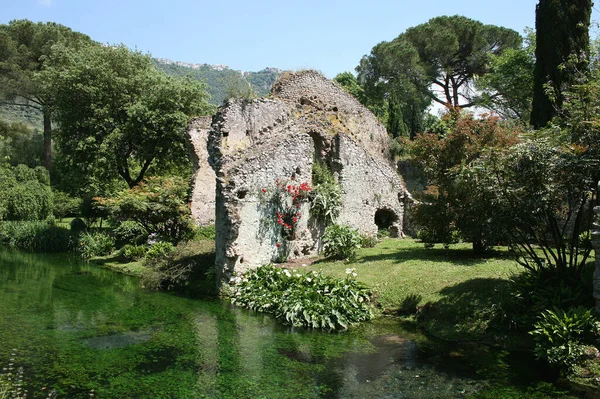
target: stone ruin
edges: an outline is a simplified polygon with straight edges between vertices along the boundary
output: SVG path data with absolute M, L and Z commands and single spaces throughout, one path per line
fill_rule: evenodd
M 192 205 L 193 217 L 201 224 L 209 224 L 214 200 L 216 235 L 216 271 L 219 281 L 226 281 L 235 272 L 242 272 L 276 261 L 283 253 L 288 258 L 298 258 L 318 252 L 324 226 L 309 216 L 309 204 L 301 204 L 301 216 L 294 238 L 282 244 L 282 228 L 277 223 L 273 208 L 264 194 L 275 189 L 277 179 L 283 181 L 294 179 L 294 184 L 307 183 L 312 186 L 312 169 L 315 161 L 326 164 L 342 188 L 342 207 L 335 223 L 348 225 L 366 234 L 376 234 L 379 229 L 388 228 L 392 236 L 402 237 L 405 203 L 410 197 L 389 156 L 389 141 L 387 132 L 372 113 L 336 84 L 313 71 L 284 74 L 275 85 L 269 98 L 231 101 L 222 106 L 213 118 L 210 131 L 205 120 L 193 123 L 191 133 L 199 159 Z M 207 160 L 215 174 L 206 169 Z M 216 175 L 216 189 L 211 181 Z
M 188 132 L 194 151 L 191 157 L 195 172 L 193 178 L 193 185 L 191 203 L 191 211 L 192 217 L 196 224 L 202 226 L 211 225 L 215 223 L 215 202 L 216 176 L 208 161 L 207 142 L 212 117 L 208 116 L 193 119 L 188 127 Z

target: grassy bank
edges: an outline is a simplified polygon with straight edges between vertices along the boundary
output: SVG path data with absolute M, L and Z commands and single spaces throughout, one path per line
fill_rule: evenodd
M 522 272 L 522 268 L 514 261 L 505 248 L 497 248 L 491 256 L 481 257 L 474 254 L 469 244 L 456 244 L 447 249 L 440 247 L 427 249 L 415 239 L 386 239 L 373 248 L 362 248 L 353 262 L 318 260 L 307 266 L 297 266 L 306 271 L 321 271 L 328 276 L 345 277 L 348 269 L 353 269 L 358 275 L 357 279 L 373 289 L 375 306 L 378 314 L 398 317 L 405 327 L 419 328 L 431 336 L 452 341 L 474 341 L 507 347 L 528 347 L 532 345 L 529 325 L 517 330 L 506 315 L 511 311 L 511 293 L 508 279 Z M 111 256 L 93 259 L 96 264 L 129 274 L 141 276 L 143 286 L 154 289 L 179 286 L 204 295 L 214 295 L 214 240 L 196 239 L 179 245 L 169 262 L 156 265 L 145 264 L 141 261 L 127 262 L 120 256 Z
M 310 266 L 310 270 L 321 270 L 333 276 L 343 277 L 347 268 L 354 268 L 358 275 L 358 279 L 373 288 L 378 295 L 377 300 L 386 311 L 400 310 L 407 299 L 416 296 L 420 296 L 419 304 L 438 301 L 449 295 L 448 288 L 470 281 L 475 280 L 479 282 L 474 288 L 489 292 L 490 287 L 499 281 L 505 281 L 511 274 L 521 271 L 520 267 L 502 249 L 495 256 L 484 258 L 474 256 L 470 244 L 456 244 L 447 249 L 440 248 L 425 249 L 421 243 L 413 239 L 386 239 L 375 247 L 360 249 L 354 262 L 345 262 L 341 261 L 329 262 L 325 260 L 317 261 Z
M 522 270 L 503 249 L 499 248 L 492 257 L 476 257 L 468 244 L 456 244 L 447 249 L 441 248 L 425 249 L 421 243 L 412 239 L 386 239 L 375 247 L 361 249 L 353 262 L 319 260 L 301 269 L 320 271 L 335 277 L 345 277 L 347 268 L 353 268 L 358 275 L 357 279 L 373 289 L 375 296 L 375 304 L 380 314 L 398 316 L 409 327 L 418 325 L 431 335 L 448 340 L 475 340 L 496 344 L 521 345 L 522 335 L 511 334 L 506 326 L 496 325 L 506 291 L 507 278 Z M 193 263 L 196 277 L 194 285 L 201 285 L 195 288 L 212 294 L 213 284 L 210 280 L 214 259 L 214 242 L 207 240 L 193 240 L 179 245 L 174 256 L 175 262 L 181 265 Z M 149 269 L 142 261 L 128 262 L 122 257 L 114 255 L 92 259 L 94 263 L 121 272 L 144 277 L 149 275 Z
M 347 268 L 353 268 L 358 275 L 357 279 L 373 288 L 377 306 L 383 314 L 400 316 L 406 325 L 417 324 L 429 334 L 448 340 L 473 340 L 506 345 L 522 345 L 522 335 L 511 334 L 507 326 L 501 325 L 502 305 L 505 299 L 508 278 L 522 270 L 503 248 L 498 248 L 493 255 L 486 258 L 475 256 L 469 244 L 456 244 L 447 249 L 440 247 L 427 249 L 418 241 L 411 239 L 386 239 L 373 248 L 362 248 L 353 262 L 319 260 L 307 268 L 311 270 L 320 270 L 332 276 L 343 277 Z
M 411 239 L 398 240 L 388 239 L 374 247 L 361 249 L 353 262 L 319 260 L 308 266 L 308 270 L 321 270 L 328 275 L 343 277 L 349 267 L 358 274 L 357 279 L 371 286 L 375 293 L 375 302 L 382 314 L 394 315 L 406 327 L 418 329 L 431 336 L 450 341 L 469 341 L 499 346 L 510 349 L 522 348 L 529 350 L 534 347 L 532 337 L 527 333 L 532 327 L 512 325 L 510 314 L 515 312 L 513 294 L 510 289 L 509 278 L 523 272 L 523 268 L 514 261 L 505 248 L 497 248 L 493 255 L 486 257 L 475 256 L 468 244 L 451 245 L 448 250 L 441 247 L 426 250 L 421 242 Z M 599 398 L 595 379 L 599 376 L 597 359 L 587 360 L 582 369 L 563 380 L 563 384 L 571 389 L 561 390 L 553 385 L 545 384 L 520 388 L 494 387 L 473 397 L 478 399 L 489 398 L 574 398 L 568 391 L 578 392 L 584 397 Z

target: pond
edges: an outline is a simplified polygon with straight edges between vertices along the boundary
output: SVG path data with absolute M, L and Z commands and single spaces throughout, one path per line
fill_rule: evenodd
M 0 368 L 10 363 L 22 368 L 29 398 L 44 398 L 55 389 L 58 398 L 89 398 L 91 391 L 96 398 L 431 398 L 463 398 L 492 384 L 514 385 L 537 380 L 533 360 L 528 356 L 475 345 L 438 344 L 414 332 L 403 331 L 396 320 L 385 319 L 365 324 L 345 333 L 328 333 L 294 329 L 278 325 L 271 317 L 255 314 L 217 301 L 186 298 L 177 295 L 143 290 L 136 279 L 83 263 L 76 258 L 65 255 L 38 255 L 0 249 Z

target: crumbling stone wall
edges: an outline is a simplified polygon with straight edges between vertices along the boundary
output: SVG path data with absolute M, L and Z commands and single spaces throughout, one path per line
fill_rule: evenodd
M 193 187 L 192 192 L 191 211 L 193 220 L 199 225 L 207 225 L 214 224 L 215 220 L 215 206 L 216 176 L 214 171 L 209 164 L 207 148 L 208 132 L 210 131 L 211 117 L 206 116 L 192 120 L 189 126 L 188 131 L 189 135 L 194 151 L 192 158 L 194 165 Z
M 379 228 L 389 228 L 393 235 L 401 236 L 405 202 L 407 195 L 404 185 L 388 158 L 388 134 L 371 113 L 350 95 L 318 73 L 310 71 L 284 75 L 275 85 L 270 98 L 250 101 L 232 101 L 222 107 L 214 118 L 208 141 L 209 162 L 216 173 L 216 264 L 218 277 L 224 281 L 235 271 L 241 272 L 275 261 L 285 250 L 291 258 L 307 255 L 316 252 L 322 227 L 309 217 L 309 204 L 303 204 L 300 211 L 302 215 L 295 239 L 285 243 L 281 243 L 281 226 L 277 225 L 272 205 L 260 193 L 274 189 L 276 179 L 293 179 L 296 184 L 305 182 L 312 185 L 312 167 L 315 160 L 327 163 L 342 188 L 342 208 L 337 222 L 349 225 L 365 233 L 375 234 Z

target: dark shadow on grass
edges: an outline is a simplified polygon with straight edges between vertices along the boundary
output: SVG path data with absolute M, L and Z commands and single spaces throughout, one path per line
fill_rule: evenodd
M 429 334 L 446 340 L 459 341 L 483 341 L 489 343 L 500 344 L 507 331 L 501 322 L 502 314 L 501 310 L 503 302 L 508 300 L 508 280 L 489 278 L 476 278 L 443 289 L 440 293 L 443 297 L 435 302 L 426 304 L 420 308 L 417 317 L 418 323 Z
M 348 261 L 341 260 L 329 258 L 322 258 L 312 262 L 312 265 L 317 265 L 325 263 L 339 262 L 344 263 L 354 263 L 355 261 L 350 262 Z
M 480 255 L 474 253 L 472 249 L 463 248 L 459 249 L 454 249 L 434 248 L 430 249 L 422 248 L 408 248 L 404 249 L 399 249 L 390 253 L 382 253 L 374 255 L 359 256 L 355 261 L 357 263 L 363 263 L 383 261 L 392 261 L 396 263 L 400 263 L 417 260 L 432 262 L 449 262 L 456 265 L 465 266 L 470 266 L 474 264 L 479 263 L 484 259 L 503 259 L 510 258 L 509 254 L 497 251 L 493 251 Z
M 491 278 L 476 278 L 443 289 L 439 292 L 443 297 L 438 301 L 428 303 L 420 308 L 416 318 L 418 327 L 429 336 L 441 339 L 430 341 L 431 348 L 423 348 L 438 371 L 450 374 L 458 372 L 471 372 L 473 378 L 485 377 L 495 384 L 516 386 L 525 393 L 530 386 L 540 381 L 552 381 L 557 377 L 556 373 L 534 358 L 531 338 L 526 332 L 510 329 L 504 318 L 503 307 L 510 299 L 509 292 L 510 284 L 507 280 Z M 525 395 L 518 398 L 531 397 Z

